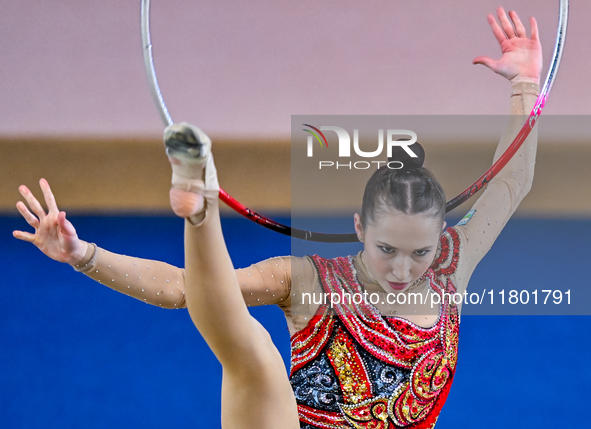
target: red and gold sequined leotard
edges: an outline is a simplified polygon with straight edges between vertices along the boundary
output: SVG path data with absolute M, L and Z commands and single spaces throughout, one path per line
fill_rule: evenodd
M 361 428 L 432 427 L 449 390 L 456 365 L 459 308 L 444 300 L 434 327 L 424 328 L 400 317 L 383 317 L 371 308 L 349 309 L 345 306 L 338 307 L 334 313 L 323 311 L 309 313 L 311 317 L 293 312 L 291 304 L 293 282 L 303 287 L 320 282 L 325 290 L 359 290 L 360 285 L 354 271 L 351 258 L 324 259 L 320 258 L 277 257 L 235 271 L 247 306 L 277 304 L 284 310 L 292 339 L 292 383 L 299 403 L 302 428 Z M 472 272 L 491 246 L 532 185 L 537 141 L 537 126 L 508 165 L 492 180 L 474 205 L 469 222 L 447 229 L 441 244 L 441 253 L 426 274 L 433 292 L 441 294 L 457 290 L 461 295 L 466 289 Z M 130 257 L 99 249 L 96 254 L 90 253 L 80 262 L 86 275 L 111 288 L 147 303 L 166 308 L 184 308 L 184 270 L 165 263 Z M 511 115 L 509 123 L 495 154 L 495 162 L 513 140 L 534 105 L 539 88 L 536 84 L 521 82 L 513 85 Z
M 382 316 L 378 310 L 369 303 L 362 302 L 358 305 L 349 302 L 333 306 L 334 312 L 330 311 L 327 305 L 323 305 L 304 329 L 296 333 L 291 339 L 292 355 L 291 381 L 298 405 L 301 424 L 303 429 L 322 428 L 429 428 L 433 427 L 448 393 L 456 366 L 459 322 L 457 306 L 452 301 L 442 299 L 438 320 L 431 328 L 422 328 L 403 318 Z M 327 259 L 312 255 L 312 260 L 325 292 L 338 293 L 363 294 L 363 287 L 357 279 L 352 257 Z M 459 236 L 452 227 L 441 236 L 439 254 L 434 263 L 424 276 L 433 292 L 443 297 L 444 291 L 451 295 L 457 290 L 448 277 L 458 268 Z

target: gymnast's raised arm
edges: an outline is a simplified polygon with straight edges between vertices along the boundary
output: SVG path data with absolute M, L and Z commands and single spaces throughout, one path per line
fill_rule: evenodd
M 28 205 L 20 201 L 15 206 L 29 225 L 35 228 L 35 233 L 20 231 L 12 232 L 15 238 L 32 243 L 46 255 L 54 260 L 69 264 L 92 279 L 113 289 L 149 304 L 170 309 L 186 307 L 184 292 L 185 288 L 184 269 L 163 262 L 133 257 L 110 252 L 80 239 L 73 225 L 67 220 L 65 212 L 59 210 L 54 196 L 47 181 L 42 178 L 39 183 L 47 206 L 47 212 L 26 186 L 19 187 L 19 191 Z M 279 257 L 267 260 L 243 269 L 237 269 L 236 272 L 246 304 L 252 306 L 268 304 L 280 304 L 288 299 L 290 287 L 290 258 Z
M 465 224 L 455 227 L 462 239 L 461 265 L 458 271 L 458 289 L 461 293 L 466 286 L 470 276 L 477 264 L 488 251 L 504 226 L 532 187 L 537 143 L 537 127 L 534 127 L 528 137 L 511 160 L 488 185 L 486 190 L 473 206 L 472 216 Z M 476 57 L 473 64 L 482 64 L 509 80 L 512 85 L 509 122 L 496 150 L 494 162 L 500 157 L 518 134 L 533 108 L 539 93 L 539 86 L 542 63 L 542 53 L 536 20 L 530 17 L 531 37 L 527 37 L 526 31 L 517 14 L 511 10 L 508 17 L 503 8 L 498 8 L 497 13 L 501 27 L 492 15 L 488 15 L 488 21 L 502 51 L 501 59 L 496 61 L 486 57 Z

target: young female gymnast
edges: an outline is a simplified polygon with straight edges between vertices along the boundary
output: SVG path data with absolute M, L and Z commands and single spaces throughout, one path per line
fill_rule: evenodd
M 16 206 L 36 234 L 14 231 L 14 237 L 34 243 L 49 257 L 67 263 L 101 283 L 151 304 L 169 308 L 188 308 L 194 322 L 224 367 L 222 425 L 236 428 L 298 427 L 298 414 L 301 428 L 433 428 L 449 391 L 456 367 L 460 308 L 445 295 L 464 292 L 473 271 L 532 185 L 536 147 L 535 128 L 512 160 L 492 181 L 474 206 L 467 222 L 445 229 L 445 197 L 440 186 L 428 171 L 417 165 L 398 170 L 379 168 L 366 185 L 361 213 L 354 216 L 355 230 L 365 249 L 357 255 L 329 260 L 317 256 L 272 258 L 244 269 L 235 270 L 226 250 L 220 226 L 217 195 L 218 186 L 208 137 L 196 128 L 183 124 L 169 127 L 164 134 L 173 171 L 171 206 L 177 215 L 187 218 L 185 238 L 185 270 L 160 262 L 114 254 L 79 239 L 72 225 L 58 209 L 46 180 L 39 181 L 48 207 L 48 214 L 25 186 L 19 188 L 31 211 L 20 201 Z M 500 26 L 491 14 L 487 19 L 503 53 L 500 61 L 478 56 L 473 63 L 485 65 L 512 82 L 510 121 L 497 148 L 495 160 L 505 151 L 532 109 L 539 90 L 542 59 L 536 21 L 532 17 L 530 38 L 516 13 L 497 9 Z M 245 305 L 277 304 L 284 310 L 292 338 L 291 388 L 278 353 L 264 328 L 249 315 Z M 378 303 L 342 301 L 331 306 L 324 303 L 302 305 L 302 293 L 316 291 L 332 294 L 378 294 Z M 434 313 L 428 303 L 409 302 L 412 293 L 439 297 Z

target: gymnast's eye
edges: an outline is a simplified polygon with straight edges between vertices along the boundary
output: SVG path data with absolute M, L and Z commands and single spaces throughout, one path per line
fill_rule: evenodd
M 429 253 L 430 250 L 428 250 L 422 249 L 424 250 L 419 250 L 415 251 L 415 254 L 420 257 L 425 256 Z
M 395 252 L 395 249 L 391 247 L 387 246 L 378 246 L 379 249 L 383 252 L 387 254 L 391 254 Z

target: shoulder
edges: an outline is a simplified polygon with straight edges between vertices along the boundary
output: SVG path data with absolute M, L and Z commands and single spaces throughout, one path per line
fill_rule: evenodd
M 456 227 L 449 227 L 440 235 L 438 250 L 434 261 L 431 267 L 434 271 L 436 275 L 452 275 L 457 269 L 460 252 L 461 240 Z

